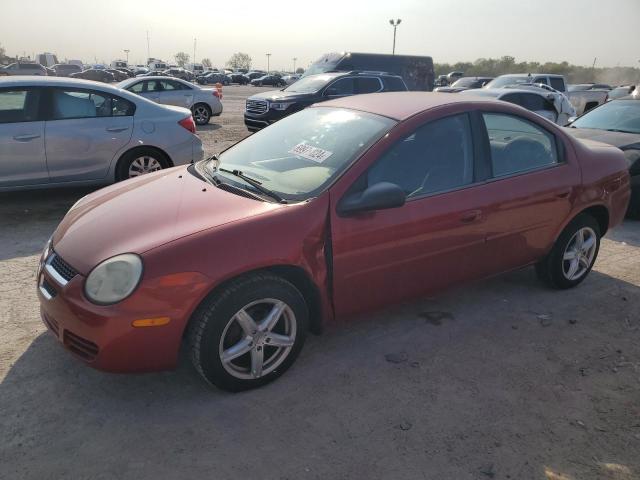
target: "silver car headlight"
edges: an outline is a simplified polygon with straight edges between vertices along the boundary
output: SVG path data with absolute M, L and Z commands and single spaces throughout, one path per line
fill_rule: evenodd
M 137 254 L 128 253 L 115 256 L 104 261 L 94 268 L 87 277 L 84 288 L 85 294 L 89 300 L 96 304 L 107 305 L 116 303 L 128 297 L 136 288 L 141 278 L 143 269 L 141 258 Z

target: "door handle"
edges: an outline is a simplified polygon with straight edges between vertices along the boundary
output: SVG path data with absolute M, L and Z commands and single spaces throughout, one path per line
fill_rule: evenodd
M 556 197 L 561 198 L 568 198 L 570 195 L 572 191 L 571 189 L 567 189 L 567 190 L 560 192 L 556 194 Z
M 39 138 L 41 136 L 38 134 L 23 134 L 21 135 L 17 135 L 12 138 L 15 140 L 24 142 Z
M 480 219 L 481 215 L 481 211 L 479 210 L 473 210 L 466 212 L 461 215 L 460 220 L 463 223 L 470 223 Z
M 105 129 L 107 130 L 105 131 L 112 132 L 121 132 L 129 129 L 129 127 L 109 127 Z

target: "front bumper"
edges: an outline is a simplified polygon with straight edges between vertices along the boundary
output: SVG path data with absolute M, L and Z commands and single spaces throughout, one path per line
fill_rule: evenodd
M 254 115 L 250 114 L 245 111 L 244 116 L 244 123 L 248 130 L 254 132 L 266 127 L 275 122 L 293 113 L 293 112 L 288 109 L 283 111 L 277 110 L 269 110 L 261 115 Z
M 128 298 L 114 305 L 102 306 L 93 304 L 86 299 L 83 290 L 85 277 L 76 273 L 65 285 L 45 268 L 39 272 L 37 289 L 42 320 L 61 344 L 77 358 L 95 369 L 112 372 L 144 372 L 170 369 L 176 365 L 183 332 L 191 313 L 206 291 L 208 283 L 204 276 L 196 272 L 186 272 L 143 280 L 135 292 Z M 150 327 L 136 327 L 132 326 L 133 320 L 166 317 L 171 320 L 166 325 Z

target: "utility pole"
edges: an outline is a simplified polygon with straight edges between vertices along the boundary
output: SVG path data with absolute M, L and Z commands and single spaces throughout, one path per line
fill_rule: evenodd
M 266 53 L 267 61 L 267 75 L 270 71 L 270 56 L 273 54 L 269 53 Z
M 397 20 L 390 19 L 389 22 L 393 27 L 393 45 L 392 54 L 395 55 L 396 36 L 396 32 L 397 26 L 401 23 L 401 19 L 397 19 Z
M 194 40 L 193 55 L 193 59 L 192 63 L 195 64 L 196 62 L 196 44 L 197 40 L 195 37 Z
M 128 59 L 130 50 L 128 49 L 124 49 L 124 51 L 126 55 L 126 61 L 128 67 Z
M 597 61 L 597 57 L 595 57 L 592 65 L 592 69 L 596 68 L 595 67 L 596 61 Z
M 293 57 L 293 72 L 291 73 L 295 74 L 296 72 L 296 65 L 297 57 Z
M 146 33 L 147 37 L 147 62 L 149 62 L 150 56 L 150 40 L 149 33 L 148 29 Z

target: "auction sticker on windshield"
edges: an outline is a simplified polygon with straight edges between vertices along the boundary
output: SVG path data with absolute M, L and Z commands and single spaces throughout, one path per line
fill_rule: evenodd
M 290 153 L 316 162 L 321 163 L 331 156 L 333 152 L 329 151 L 303 143 L 299 143 L 291 149 L 288 153 Z

